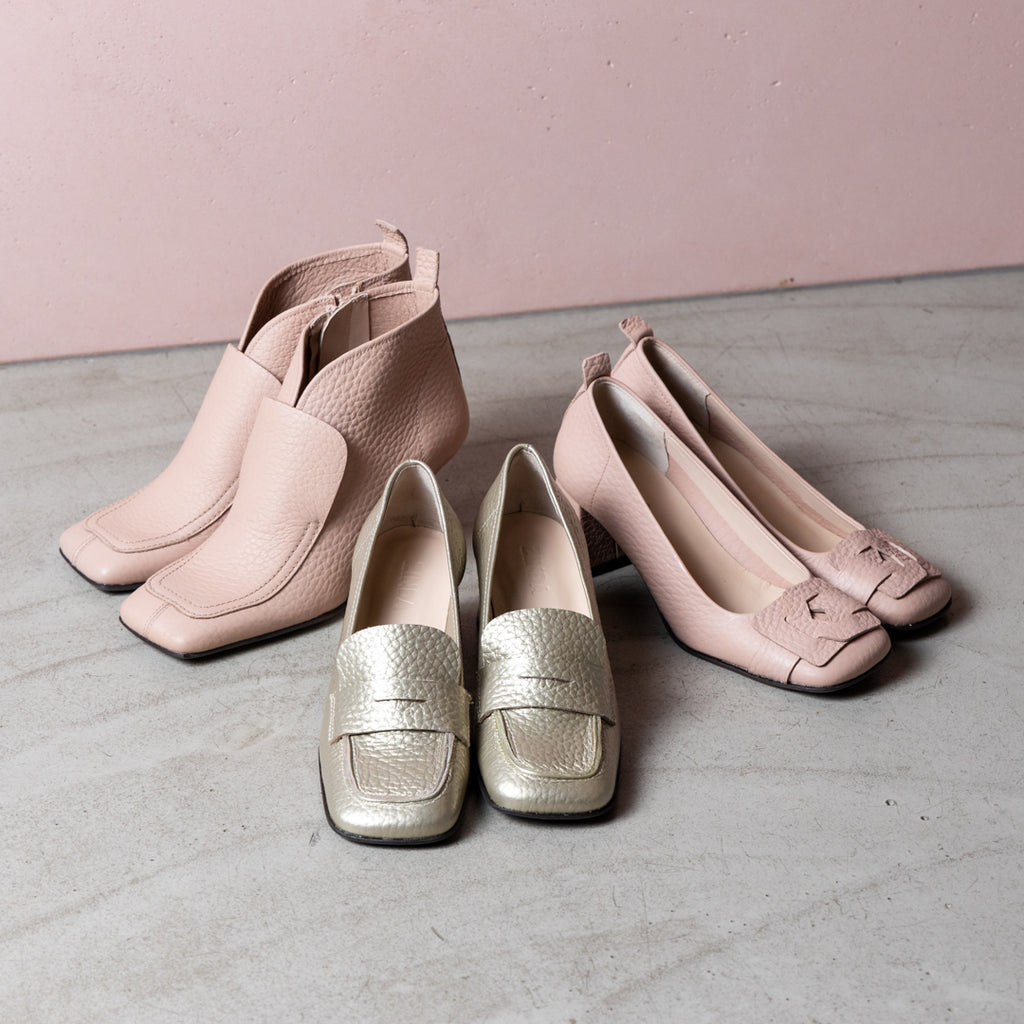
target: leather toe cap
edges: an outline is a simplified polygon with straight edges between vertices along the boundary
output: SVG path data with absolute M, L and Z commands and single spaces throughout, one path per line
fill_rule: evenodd
M 169 653 L 182 657 L 207 649 L 207 642 L 197 637 L 197 630 L 202 628 L 202 623 L 188 617 L 161 598 L 156 596 L 145 587 L 141 587 L 122 602 L 120 613 L 121 622 L 134 634 Z
M 67 561 L 83 576 L 101 588 L 129 588 L 141 585 L 145 578 L 134 556 L 115 551 L 102 542 L 82 521 L 64 531 L 59 542 L 61 552 Z
M 952 592 L 949 584 L 942 576 L 934 576 L 924 580 L 900 598 L 892 598 L 877 590 L 868 602 L 868 607 L 884 624 L 900 628 L 907 628 L 921 624 L 939 614 L 950 603 Z
M 828 690 L 840 688 L 856 680 L 884 659 L 891 649 L 891 642 L 885 630 L 879 626 L 849 642 L 824 666 L 819 667 L 802 660 L 794 667 L 788 683 L 807 689 Z

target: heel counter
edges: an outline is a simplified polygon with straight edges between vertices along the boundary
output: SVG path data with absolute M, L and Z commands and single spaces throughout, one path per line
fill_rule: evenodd
M 591 438 L 589 405 L 593 400 L 587 387 L 582 387 L 573 398 L 565 412 L 555 439 L 552 461 L 552 466 L 557 484 L 577 508 L 585 509 L 590 502 L 601 474 L 594 474 L 595 463 L 604 461 L 602 454 Z
M 445 326 L 437 344 L 436 358 L 432 360 L 433 372 L 425 376 L 421 384 L 419 405 L 420 433 L 425 453 L 424 459 L 435 471 L 454 457 L 468 436 L 470 425 L 469 405 L 453 344 Z

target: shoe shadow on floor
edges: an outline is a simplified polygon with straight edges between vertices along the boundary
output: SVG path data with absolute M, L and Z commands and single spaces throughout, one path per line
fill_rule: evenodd
M 894 640 L 892 648 L 883 661 L 875 667 L 867 678 L 844 689 L 819 695 L 811 695 L 811 699 L 829 702 L 855 701 L 896 686 L 911 673 L 914 667 L 920 660 L 917 654 L 905 644 Z
M 627 816 L 642 798 L 643 780 L 650 778 L 648 759 L 657 758 L 659 749 L 677 741 L 679 720 L 686 715 L 685 671 L 674 644 L 670 642 L 655 604 L 634 568 L 626 566 L 598 577 L 595 584 L 616 689 L 618 712 L 622 730 L 622 748 L 616 801 L 609 818 Z
M 951 636 L 962 621 L 970 616 L 972 603 L 968 595 L 951 580 L 954 591 L 952 606 L 933 621 L 914 629 L 890 632 L 892 648 L 889 654 L 868 678 L 857 684 L 830 694 L 824 694 L 818 699 L 834 701 L 853 701 L 876 693 L 882 690 L 899 686 L 912 679 L 918 668 L 928 660 L 928 653 L 925 647 L 937 643 L 942 643 L 944 637 Z

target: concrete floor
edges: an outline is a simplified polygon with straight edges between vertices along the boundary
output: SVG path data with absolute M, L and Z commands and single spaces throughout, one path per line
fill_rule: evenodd
M 459 836 L 441 848 L 389 849 L 355 846 L 334 834 L 323 819 L 317 773 L 317 734 L 339 623 L 204 663 L 184 664 L 141 644 L 117 623 L 118 598 L 92 589 L 57 556 L 62 527 L 151 478 L 177 449 L 221 354 L 215 346 L 2 367 L 3 497 L 0 789 L 3 802 L 0 1016 L 7 1021 L 478 1021 L 1007 1022 L 1024 1020 L 1022 644 L 1024 271 L 1001 272 L 491 319 L 451 325 L 474 416 L 469 442 L 439 478 L 467 527 L 508 446 L 532 439 L 547 457 L 584 355 L 623 346 L 615 322 L 640 311 L 773 446 L 854 516 L 888 530 L 942 566 L 955 588 L 955 606 L 945 627 L 898 645 L 873 682 L 832 698 L 783 692 L 693 658 L 673 645 L 631 567 L 598 581 L 620 700 L 624 748 L 617 812 L 600 823 L 557 827 L 504 817 L 471 791 Z M 476 582 L 472 562 L 462 588 L 470 685 L 475 657 Z

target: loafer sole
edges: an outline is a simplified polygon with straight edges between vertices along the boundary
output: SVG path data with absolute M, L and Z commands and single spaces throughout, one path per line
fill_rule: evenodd
M 932 615 L 918 622 L 904 625 L 897 625 L 883 624 L 888 631 L 898 637 L 905 637 L 928 630 L 945 617 L 952 604 L 952 596 L 943 607 Z

